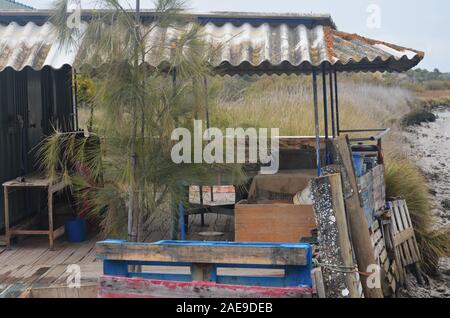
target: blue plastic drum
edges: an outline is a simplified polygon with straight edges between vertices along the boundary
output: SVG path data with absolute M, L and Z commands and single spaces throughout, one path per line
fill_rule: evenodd
M 65 229 L 67 241 L 74 243 L 84 242 L 86 239 L 86 220 L 77 218 L 65 221 Z

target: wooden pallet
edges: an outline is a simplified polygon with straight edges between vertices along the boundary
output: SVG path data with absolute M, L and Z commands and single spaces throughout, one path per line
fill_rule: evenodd
M 236 243 L 215 242 L 164 241 L 151 244 L 136 244 L 119 241 L 105 241 L 97 243 L 97 256 L 104 262 L 104 276 L 100 279 L 99 292 L 100 297 L 191 297 L 311 297 L 312 293 L 312 252 L 310 244 L 300 244 Z M 160 273 L 154 266 L 187 267 L 187 273 Z M 249 275 L 224 274 L 224 269 L 231 270 L 247 270 Z M 143 271 L 138 273 L 129 270 L 129 265 L 144 265 Z M 260 270 L 281 270 L 281 274 L 261 273 Z M 179 294 L 175 293 L 176 289 L 183 292 Z
M 393 269 L 393 262 L 389 259 L 387 247 L 385 241 L 385 237 L 383 229 L 380 225 L 379 221 L 375 221 L 371 227 L 371 237 L 374 249 L 374 255 L 381 269 L 381 276 L 383 281 L 384 287 L 383 289 L 385 296 L 389 296 L 396 292 L 396 281 Z
M 421 262 L 421 254 L 417 243 L 413 226 L 408 208 L 405 200 L 397 200 L 389 203 L 390 208 L 392 215 L 393 246 L 395 250 L 395 260 L 396 260 L 400 283 L 405 283 L 406 271 L 406 267 Z

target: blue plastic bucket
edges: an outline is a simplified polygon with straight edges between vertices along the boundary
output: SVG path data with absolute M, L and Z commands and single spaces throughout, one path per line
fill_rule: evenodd
M 65 227 L 66 237 L 67 241 L 74 243 L 82 242 L 86 240 L 86 220 L 77 218 L 75 219 L 71 219 L 66 221 L 65 223 Z
M 360 178 L 363 174 L 364 161 L 364 157 L 362 155 L 358 154 L 354 154 L 352 155 L 353 159 L 353 162 L 355 170 L 356 175 Z

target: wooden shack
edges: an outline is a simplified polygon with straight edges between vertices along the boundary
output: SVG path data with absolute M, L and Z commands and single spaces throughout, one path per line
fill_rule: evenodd
M 74 131 L 76 127 L 76 114 L 73 90 L 73 71 L 71 66 L 74 56 L 68 53 L 60 52 L 49 25 L 45 23 L 40 25 L 30 22 L 22 25 L 11 21 L 6 17 L 0 14 L 0 39 L 2 51 L 0 55 L 0 184 L 36 171 L 36 151 L 40 142 L 56 129 L 63 131 Z M 15 223 L 30 215 L 36 206 L 37 194 L 29 191 L 22 191 L 13 194 L 11 198 L 11 222 Z M 0 198 L 0 215 L 4 214 L 3 194 Z M 4 225 L 4 219 L 0 217 L 0 230 Z

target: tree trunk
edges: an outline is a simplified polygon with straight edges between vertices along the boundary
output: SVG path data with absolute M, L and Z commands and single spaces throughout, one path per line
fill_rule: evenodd
M 140 218 L 139 207 L 139 198 L 137 188 L 137 182 L 138 178 L 137 174 L 138 170 L 138 159 L 136 150 L 138 123 L 138 104 L 137 102 L 133 105 L 132 118 L 132 130 L 130 150 L 131 172 L 131 177 L 129 191 L 128 221 L 128 241 L 133 242 L 138 242 L 138 234 L 140 225 L 139 222 Z M 136 35 L 135 43 L 135 57 L 134 68 L 136 79 L 138 84 L 139 76 L 139 38 Z M 136 12 L 135 16 L 136 24 L 136 34 L 138 34 L 140 27 L 140 0 L 136 0 Z

